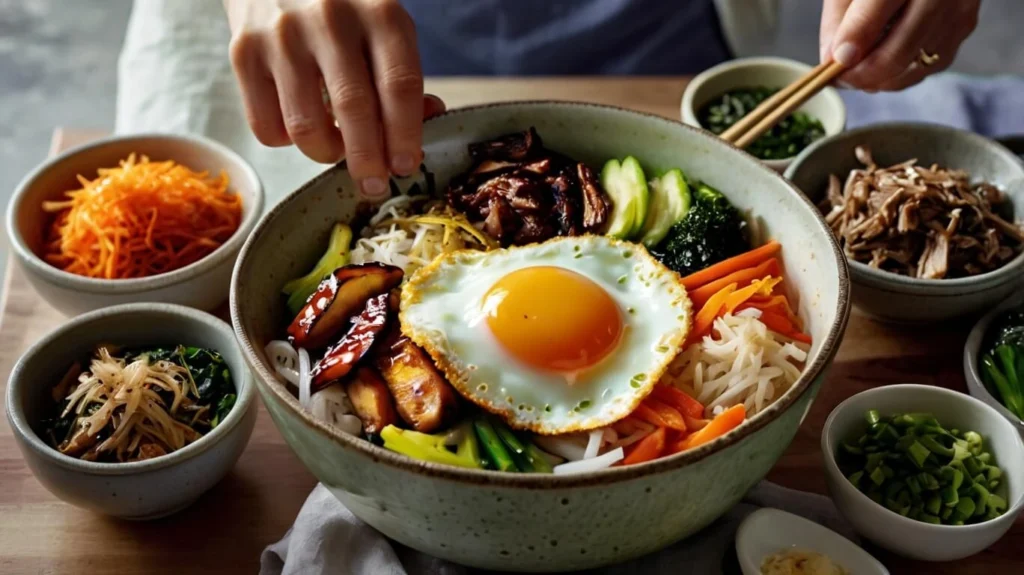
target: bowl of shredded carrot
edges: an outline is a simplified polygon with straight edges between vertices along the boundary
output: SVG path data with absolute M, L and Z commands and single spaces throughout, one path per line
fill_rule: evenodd
M 263 190 L 255 171 L 239 156 L 221 144 L 195 136 L 169 135 L 141 135 L 109 138 L 71 150 L 43 164 L 25 178 L 13 196 L 7 214 L 7 227 L 14 253 L 32 284 L 55 308 L 70 315 L 130 301 L 161 301 L 211 310 L 226 301 L 231 271 L 239 250 L 262 210 Z

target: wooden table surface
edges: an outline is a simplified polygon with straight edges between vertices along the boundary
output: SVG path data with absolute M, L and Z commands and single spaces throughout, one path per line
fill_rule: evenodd
M 127 522 L 104 517 L 64 504 L 44 489 L 24 465 L 5 417 L 0 422 L 0 574 L 87 573 L 91 574 L 254 573 L 263 547 L 284 535 L 316 480 L 293 455 L 261 406 L 255 431 L 247 449 L 232 472 L 193 506 L 174 516 L 150 522 Z M 789 449 L 768 477 L 784 486 L 826 494 L 819 444 L 820 431 L 826 415 L 842 400 L 867 388 L 893 383 L 918 382 L 965 391 L 960 354 L 970 325 L 964 323 L 921 330 L 900 330 L 874 323 L 855 312 L 822 391 Z M 570 99 L 613 104 L 676 118 L 686 78 L 462 79 L 428 80 L 427 90 L 444 98 L 450 107 L 509 99 Z M 5 385 L 14 363 L 26 348 L 64 319 L 37 296 L 18 268 L 9 263 L 0 300 L 0 385 Z M 1024 543 L 1024 518 L 1001 541 L 988 550 L 964 561 L 942 564 L 924 564 L 902 559 L 874 547 L 867 548 L 895 573 L 972 574 L 1012 573 Z M 51 153 L 93 139 L 101 134 L 56 130 Z

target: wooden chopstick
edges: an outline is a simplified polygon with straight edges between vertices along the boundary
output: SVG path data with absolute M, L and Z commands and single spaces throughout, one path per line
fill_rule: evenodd
M 844 66 L 837 62 L 821 63 L 805 75 L 768 99 L 720 135 L 721 138 L 731 142 L 739 148 L 745 148 L 816 94 L 844 71 Z

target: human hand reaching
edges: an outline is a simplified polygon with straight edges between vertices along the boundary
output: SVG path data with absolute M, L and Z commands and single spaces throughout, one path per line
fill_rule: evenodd
M 328 164 L 346 157 L 349 170 L 367 200 L 381 200 L 389 194 L 388 174 L 408 175 L 414 172 L 422 160 L 422 119 L 444 112 L 444 103 L 434 96 L 425 96 L 413 21 L 397 0 L 223 0 L 232 32 L 230 51 L 231 62 L 240 85 L 248 122 L 258 140 L 266 146 L 296 145 L 308 158 Z M 330 100 L 325 104 L 321 85 Z
M 849 68 L 838 80 L 867 91 L 885 91 L 900 90 L 920 82 L 929 75 L 946 69 L 951 65 L 960 46 L 977 26 L 980 0 L 824 0 L 820 34 L 821 60 L 833 59 Z

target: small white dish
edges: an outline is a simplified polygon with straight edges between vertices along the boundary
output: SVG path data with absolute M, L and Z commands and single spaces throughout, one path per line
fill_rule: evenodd
M 979 369 L 979 356 L 983 342 L 990 326 L 997 316 L 1008 310 L 1024 307 L 1024 293 L 1019 292 L 997 306 L 978 321 L 973 328 L 968 337 L 964 348 L 964 373 L 969 393 L 992 407 L 1011 423 L 1024 438 L 1024 422 L 1004 406 L 990 391 L 981 379 Z
M 826 556 L 833 562 L 852 575 L 889 575 L 889 571 L 877 560 L 850 540 L 820 524 L 787 512 L 771 508 L 762 508 L 752 513 L 741 523 L 736 536 L 736 552 L 743 575 L 761 575 L 761 563 L 771 555 L 790 548 L 816 552 Z
M 684 91 L 681 103 L 681 115 L 683 123 L 703 129 L 698 119 L 698 111 L 707 103 L 732 90 L 762 86 L 781 89 L 806 74 L 813 68 L 801 62 L 777 57 L 758 57 L 733 60 L 708 69 L 691 80 Z M 837 89 L 827 87 L 797 109 L 819 120 L 822 124 L 826 137 L 836 135 L 844 130 L 846 123 L 846 109 Z M 792 161 L 794 157 L 761 161 L 781 174 Z
M 990 406 L 966 394 L 934 386 L 911 384 L 882 386 L 859 393 L 839 404 L 828 417 L 822 431 L 821 444 L 828 488 L 836 506 L 860 535 L 893 552 L 909 558 L 927 561 L 953 561 L 979 553 L 999 540 L 1011 527 L 1024 506 L 1024 445 L 1016 429 Z M 986 449 L 993 454 L 995 462 L 1003 470 L 1003 482 L 995 492 L 1008 501 L 1008 509 L 1003 515 L 985 522 L 963 526 L 935 525 L 907 518 L 873 501 L 854 486 L 843 474 L 835 460 L 835 454 L 841 441 L 854 439 L 866 429 L 865 412 L 874 408 L 884 415 L 913 412 L 933 414 L 945 427 L 976 431 L 983 436 Z

